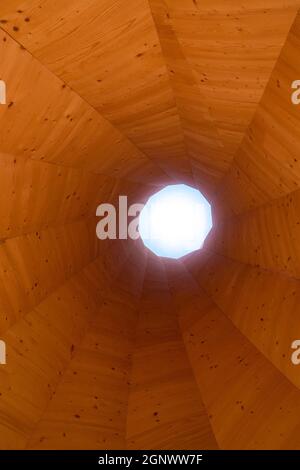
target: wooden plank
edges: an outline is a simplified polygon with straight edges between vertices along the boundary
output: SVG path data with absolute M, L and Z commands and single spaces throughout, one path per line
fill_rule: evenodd
M 166 276 L 160 261 L 149 255 L 144 284 L 144 288 L 139 308 L 139 318 L 136 333 L 135 349 L 133 353 L 131 382 L 128 406 L 127 429 L 127 442 L 129 448 L 140 449 L 193 449 L 197 448 L 206 449 L 217 448 L 203 404 L 199 395 L 189 362 L 182 342 L 171 296 L 168 290 Z
M 250 266 L 217 254 L 207 252 L 201 256 L 201 260 L 194 260 L 190 259 L 185 262 L 199 284 L 212 299 L 220 309 L 249 340 L 294 384 L 299 388 L 300 380 L 298 368 L 292 362 L 291 357 L 292 353 L 291 344 L 299 336 L 300 324 L 298 317 L 295 313 L 299 302 L 300 288 L 299 281 L 286 276 L 274 273 Z
M 48 68 L 58 76 L 119 129 L 146 154 L 174 178 L 192 182 L 192 177 L 189 162 L 187 158 L 174 98 L 148 2 L 144 0 L 131 0 L 128 5 L 120 0 L 98 0 L 56 2 L 54 9 L 51 1 L 44 2 L 42 6 L 34 0 L 20 3 L 16 2 L 3 4 L 0 13 L 5 22 L 0 25 Z M 86 134 L 88 144 L 92 145 L 91 135 Z M 104 129 L 106 139 L 109 135 L 108 130 Z M 102 121 L 98 114 L 98 121 Z
M 57 386 L 55 394 L 43 414 L 28 443 L 27 448 L 40 449 L 119 449 L 125 447 L 125 433 L 130 363 L 133 335 L 136 316 L 134 307 L 110 298 L 105 300 L 99 305 L 91 322 L 89 328 Z
M 219 189 L 218 195 L 223 205 L 231 206 L 235 213 L 241 213 L 247 210 L 283 196 L 298 189 L 300 184 L 299 155 L 299 123 L 300 118 L 299 107 L 293 104 L 291 100 L 292 90 L 291 86 L 293 81 L 299 78 L 300 66 L 298 55 L 300 44 L 300 17 L 298 13 L 292 27 L 256 112 L 232 167 Z
M 79 168 L 118 177 L 129 177 L 134 180 L 139 181 L 151 182 L 167 181 L 168 177 L 126 138 L 79 96 L 45 67 L 6 33 L 1 30 L 0 35 L 0 75 L 7 85 L 7 105 L 0 105 L 0 145 L 1 153 L 12 155 L 17 159 L 21 157 Z
M 214 434 L 221 449 L 298 449 L 300 445 L 298 433 L 298 416 L 300 404 L 300 391 L 285 378 L 249 341 L 230 321 L 228 311 L 224 314 L 196 283 L 185 269 L 173 263 L 167 270 L 175 304 L 178 310 L 178 316 L 185 344 L 202 397 L 207 410 Z M 220 282 L 219 287 L 226 291 Z M 234 290 L 235 296 L 239 290 Z

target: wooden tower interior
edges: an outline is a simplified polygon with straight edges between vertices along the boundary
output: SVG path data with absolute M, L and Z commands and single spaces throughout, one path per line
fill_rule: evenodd
M 0 337 L 7 346 L 7 363 L 0 366 L 0 449 L 300 449 L 300 369 L 291 360 L 291 343 L 300 336 L 300 108 L 291 101 L 292 83 L 300 77 L 300 0 L 1 0 L 0 5 L 0 80 L 6 83 L 7 100 L 0 107 Z M 96 236 L 96 208 L 100 202 L 116 203 L 120 194 L 128 195 L 131 202 L 141 202 L 164 186 L 180 182 L 199 189 L 213 206 L 214 227 L 202 249 L 179 260 L 160 258 L 147 251 L 140 240 L 98 240 Z

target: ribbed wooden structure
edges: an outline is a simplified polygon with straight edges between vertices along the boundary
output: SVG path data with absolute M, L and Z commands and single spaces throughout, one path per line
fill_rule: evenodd
M 7 345 L 7 365 L 0 365 L 0 449 L 300 449 L 300 369 L 291 362 L 291 343 L 300 337 L 300 108 L 291 102 L 291 83 L 300 78 L 300 0 L 1 0 L 0 5 L 0 77 L 7 85 L 7 104 L 0 107 L 0 337 Z M 186 183 L 200 189 L 214 205 L 214 227 L 203 249 L 178 261 L 160 259 L 149 253 L 139 240 L 97 240 L 95 211 L 100 202 L 116 202 L 119 195 L 128 195 L 131 202 L 141 202 L 167 184 Z

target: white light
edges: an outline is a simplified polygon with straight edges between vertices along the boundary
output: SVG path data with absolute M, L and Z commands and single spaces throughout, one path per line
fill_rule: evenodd
M 184 184 L 168 186 L 151 197 L 141 211 L 139 219 L 139 231 L 144 244 L 152 251 L 159 256 L 174 258 L 179 258 L 184 255 L 202 247 L 204 241 L 212 226 L 211 209 L 210 205 L 204 197 L 199 191 Z

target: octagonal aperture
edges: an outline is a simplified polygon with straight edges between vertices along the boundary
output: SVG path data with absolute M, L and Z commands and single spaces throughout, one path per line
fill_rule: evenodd
M 202 247 L 205 239 L 212 227 L 211 206 L 204 196 L 197 190 L 184 184 L 167 186 L 150 197 L 141 212 L 139 218 L 139 232 L 145 246 L 158 256 L 173 258 L 177 259 Z

